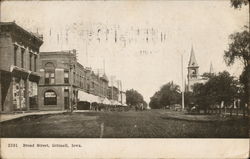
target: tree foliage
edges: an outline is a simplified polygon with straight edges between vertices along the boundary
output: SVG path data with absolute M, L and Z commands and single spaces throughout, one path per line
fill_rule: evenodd
M 249 50 L 250 52 L 250 47 L 249 43 L 250 39 L 250 34 L 248 30 L 248 26 L 247 28 L 246 26 L 244 31 L 235 33 L 230 35 L 229 37 L 231 41 L 230 45 L 229 43 L 229 48 L 226 52 L 225 50 L 224 59 L 225 61 L 228 66 L 234 64 L 235 60 L 240 60 L 244 65 L 244 67 L 247 67 L 249 65 L 250 55 Z
M 127 90 L 126 93 L 126 103 L 130 106 L 136 106 L 140 104 L 145 104 L 145 102 L 142 95 L 140 93 L 133 89 L 129 89 L 131 90 Z
M 236 9 L 243 7 L 241 6 L 243 5 L 247 5 L 249 2 L 249 0 L 231 0 L 231 6 L 235 8 Z
M 174 104 L 179 104 L 181 100 L 181 98 L 180 87 L 172 82 L 170 82 L 162 86 L 160 90 L 158 91 L 151 97 L 149 105 L 152 109 L 157 109 Z
M 245 97 L 244 99 L 246 103 L 249 103 L 250 99 L 249 101 L 250 96 L 249 91 L 250 85 L 249 87 L 250 79 L 250 47 L 249 43 L 250 39 L 250 34 L 248 29 L 250 28 L 246 27 L 245 28 L 242 32 L 238 32 L 230 35 L 230 37 L 229 37 L 231 41 L 229 44 L 229 48 L 226 52 L 225 50 L 224 59 L 225 61 L 228 66 L 233 65 L 235 62 L 235 60 L 241 61 L 244 67 L 242 72 L 240 76 L 240 82 L 244 85 Z
M 228 106 L 232 104 L 234 99 L 237 95 L 237 90 L 238 90 L 237 86 L 238 84 L 234 77 L 230 75 L 227 71 L 223 71 L 225 72 L 221 72 L 217 75 L 210 76 L 209 80 L 205 83 L 198 83 L 193 86 L 193 92 L 191 96 L 188 98 L 192 97 L 193 98 L 192 102 L 193 102 L 199 106 L 199 109 L 203 109 L 205 110 L 210 108 L 217 104 L 218 106 L 223 100 L 226 106 Z

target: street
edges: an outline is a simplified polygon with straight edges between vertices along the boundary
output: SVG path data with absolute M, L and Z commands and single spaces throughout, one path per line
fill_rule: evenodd
M 75 112 L 72 114 L 68 113 L 39 115 L 32 115 L 23 117 L 0 123 L 1 131 L 1 137 L 23 137 L 32 138 L 30 137 L 41 138 L 45 137 L 48 138 L 106 138 L 236 138 L 248 138 L 248 129 L 249 125 L 248 120 L 241 117 L 227 118 L 222 118 L 218 116 L 194 115 L 184 115 L 179 112 L 172 112 L 169 110 L 149 110 L 147 111 L 110 112 Z

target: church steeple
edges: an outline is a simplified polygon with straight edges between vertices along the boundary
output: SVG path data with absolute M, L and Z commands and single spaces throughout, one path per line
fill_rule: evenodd
M 192 87 L 199 79 L 199 67 L 195 57 L 193 46 L 192 46 L 191 51 L 188 67 L 188 76 L 187 74 L 188 80 L 188 91 L 192 91 Z
M 191 52 L 189 62 L 188 67 L 199 67 L 195 57 L 193 46 L 192 45 Z

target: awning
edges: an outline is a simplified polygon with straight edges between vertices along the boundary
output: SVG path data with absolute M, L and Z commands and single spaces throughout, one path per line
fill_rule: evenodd
M 96 102 L 96 103 L 100 103 L 99 98 L 98 100 L 98 96 L 93 95 L 80 90 L 78 92 L 78 97 L 79 101 L 86 101 L 91 103 Z
M 109 100 L 111 101 L 111 105 L 121 105 L 121 103 L 117 102 L 119 101 L 113 100 Z
M 111 103 L 112 102 L 105 97 L 103 101 L 103 104 L 110 105 Z
M 22 68 L 15 66 L 11 65 L 10 70 L 15 77 L 19 77 L 28 78 L 32 81 L 36 81 L 38 82 L 40 78 L 40 77 L 39 73 L 30 71 L 23 68 Z

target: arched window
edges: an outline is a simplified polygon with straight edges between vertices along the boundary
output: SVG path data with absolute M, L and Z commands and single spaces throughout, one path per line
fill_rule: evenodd
M 44 105 L 57 105 L 57 93 L 56 95 L 55 91 L 51 90 L 49 90 L 45 92 L 44 95 Z
M 54 84 L 55 82 L 55 67 L 53 63 L 52 62 L 48 62 L 47 64 L 46 62 L 45 69 L 45 84 Z

